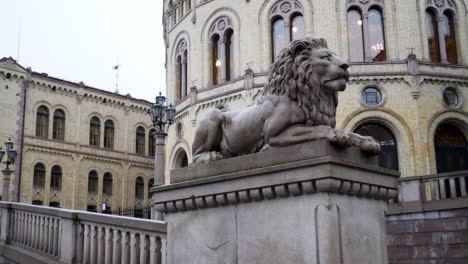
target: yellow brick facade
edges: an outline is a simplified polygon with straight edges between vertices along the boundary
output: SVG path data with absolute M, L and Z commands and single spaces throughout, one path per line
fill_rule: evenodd
M 402 176 L 428 175 L 437 173 L 434 146 L 434 134 L 439 124 L 448 123 L 455 125 L 468 139 L 468 105 L 464 101 L 468 96 L 468 3 L 464 0 L 440 1 L 432 5 L 445 5 L 457 11 L 455 27 L 458 61 L 457 66 L 430 62 L 426 25 L 427 0 L 382 0 L 383 18 L 386 53 L 386 61 L 379 62 L 350 63 L 351 78 L 347 90 L 340 94 L 336 127 L 350 131 L 367 122 L 379 123 L 391 130 L 397 141 L 398 163 Z M 279 0 L 246 1 L 212 0 L 191 0 L 191 9 L 187 9 L 189 0 L 164 0 L 164 23 L 165 29 L 167 93 L 169 101 L 176 101 L 176 70 L 175 51 L 179 42 L 184 39 L 188 44 L 188 96 L 177 103 L 177 125 L 171 126 L 167 146 L 166 181 L 170 182 L 168 170 L 180 166 L 180 156 L 186 154 L 191 161 L 191 147 L 197 122 L 209 108 L 221 106 L 228 110 L 236 110 L 255 103 L 261 94 L 271 60 L 271 35 L 269 11 Z M 347 4 L 360 1 L 296 0 L 302 5 L 306 36 L 327 38 L 330 49 L 345 59 L 349 58 L 347 19 Z M 223 16 L 230 18 L 234 31 L 234 76 L 230 81 L 217 85 L 210 84 L 210 43 L 208 30 L 217 19 Z M 369 107 L 361 102 L 362 89 L 369 86 L 377 87 L 383 95 L 383 103 L 376 107 Z M 448 107 L 443 100 L 443 92 L 447 87 L 456 91 L 460 102 L 457 107 Z M 417 57 L 413 60 L 407 59 L 412 52 Z

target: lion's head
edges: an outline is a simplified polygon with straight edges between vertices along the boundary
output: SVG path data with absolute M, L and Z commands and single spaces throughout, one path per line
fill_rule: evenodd
M 317 38 L 306 38 L 299 40 L 293 41 L 288 48 L 283 49 L 270 68 L 269 78 L 264 90 L 264 94 L 287 95 L 294 101 L 298 102 L 299 106 L 303 109 L 307 119 L 307 125 L 324 125 L 335 127 L 336 123 L 336 108 L 338 104 L 338 92 L 345 90 L 349 75 L 347 70 L 348 66 L 345 62 L 334 53 L 328 49 L 327 43 L 325 39 Z

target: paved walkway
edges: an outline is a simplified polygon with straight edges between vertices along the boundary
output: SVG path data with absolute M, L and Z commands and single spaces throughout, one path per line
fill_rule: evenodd
M 9 259 L 5 258 L 1 256 L 0 257 L 0 264 L 17 264 L 17 263 Z

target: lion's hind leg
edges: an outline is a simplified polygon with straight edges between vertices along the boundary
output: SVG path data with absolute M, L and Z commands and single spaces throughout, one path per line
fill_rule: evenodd
M 343 132 L 332 128 L 327 126 L 311 126 L 297 125 L 299 126 L 294 126 L 287 129 L 278 135 L 270 138 L 266 139 L 266 143 L 272 147 L 282 147 L 296 144 L 318 140 L 323 139 L 327 139 L 331 142 L 343 147 L 347 147 L 351 146 L 351 139 Z

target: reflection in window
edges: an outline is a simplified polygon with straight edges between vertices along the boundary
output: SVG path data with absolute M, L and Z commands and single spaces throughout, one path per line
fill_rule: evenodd
M 273 24 L 272 38 L 273 48 L 273 52 L 274 58 L 278 57 L 282 49 L 286 48 L 286 41 L 285 28 L 283 19 L 277 19 Z
M 363 27 L 363 23 L 361 15 L 358 11 L 354 10 L 350 10 L 348 13 L 348 27 L 349 47 L 350 61 L 364 61 L 364 46 Z
M 456 64 L 458 63 L 457 58 L 457 51 L 455 35 L 455 30 L 454 21 L 453 17 L 450 12 L 445 12 L 443 16 L 444 24 L 444 29 L 445 47 L 448 63 L 452 64 Z
M 369 13 L 369 29 L 370 51 L 371 57 L 373 61 L 383 61 L 386 59 L 384 43 L 384 33 L 383 20 L 382 15 L 380 11 L 376 9 L 372 9 Z
M 441 61 L 440 56 L 440 51 L 438 35 L 438 26 L 436 17 L 435 13 L 431 10 L 427 10 L 426 13 L 426 20 L 427 26 L 426 24 L 427 33 L 430 58 L 432 62 L 439 62 Z
M 35 188 L 39 188 L 43 189 L 45 186 L 45 176 L 46 172 L 45 167 L 42 163 L 37 163 L 34 168 L 33 183 L 33 187 Z
M 59 109 L 54 112 L 53 127 L 53 139 L 60 140 L 64 140 L 65 128 L 65 114 L 63 110 L 62 110 Z
M 214 85 L 219 84 L 220 82 L 220 72 L 222 68 L 222 64 L 220 60 L 220 46 L 221 44 L 219 42 L 220 38 L 217 34 L 212 37 L 212 45 L 211 43 L 212 49 L 212 60 L 213 80 L 212 80 Z
M 297 15 L 292 19 L 292 23 L 291 30 L 292 40 L 296 40 L 304 38 L 305 34 L 304 29 L 304 19 L 302 15 Z
M 53 166 L 51 172 L 51 181 L 50 186 L 52 190 L 61 190 L 62 182 L 62 171 L 60 166 Z
M 436 131 L 434 138 L 434 142 L 436 155 L 437 172 L 440 173 L 456 171 L 468 170 L 468 147 L 466 139 L 464 134 L 455 126 L 451 124 L 446 123 L 439 126 Z
M 99 146 L 100 144 L 100 132 L 101 124 L 99 118 L 95 117 L 92 117 L 90 123 L 90 135 L 89 144 L 92 146 Z
M 49 109 L 45 106 L 40 106 L 37 111 L 36 126 L 36 136 L 38 137 L 42 137 L 46 138 L 48 137 L 48 133 L 49 113 Z
M 155 146 L 156 148 L 155 141 L 155 136 L 156 130 L 152 129 L 152 131 L 151 129 L 148 136 L 149 148 L 149 156 L 155 156 Z
M 397 148 L 397 143 L 395 138 L 392 132 L 387 128 L 379 124 L 369 123 L 359 127 L 354 132 L 364 136 L 369 136 L 373 137 L 376 141 L 380 143 L 381 151 L 379 154 L 379 166 L 385 168 L 395 170 L 399 170 Z

